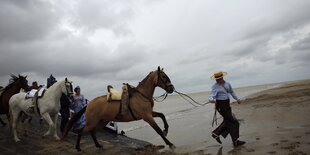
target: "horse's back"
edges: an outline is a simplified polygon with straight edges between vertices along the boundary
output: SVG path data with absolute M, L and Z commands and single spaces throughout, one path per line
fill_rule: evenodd
M 107 100 L 107 96 L 100 96 L 90 101 L 88 105 L 85 113 L 87 121 L 92 119 L 97 118 L 101 121 L 102 120 L 108 120 L 112 119 L 118 114 L 119 110 L 119 104 L 116 103 L 119 101 L 114 101 L 108 102 Z

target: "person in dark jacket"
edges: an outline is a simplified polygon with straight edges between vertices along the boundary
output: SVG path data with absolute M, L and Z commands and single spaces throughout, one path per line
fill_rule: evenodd
M 71 102 L 69 98 L 64 94 L 62 94 L 60 101 L 61 108 L 60 109 L 61 118 L 60 131 L 63 133 L 65 129 L 65 127 L 68 121 L 70 116 L 70 112 L 69 107 Z

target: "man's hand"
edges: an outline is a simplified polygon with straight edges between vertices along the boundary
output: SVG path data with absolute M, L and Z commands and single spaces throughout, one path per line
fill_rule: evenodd
M 238 104 L 241 104 L 241 100 L 239 98 L 237 101 Z
M 214 99 L 208 101 L 211 103 L 216 103 L 216 100 Z

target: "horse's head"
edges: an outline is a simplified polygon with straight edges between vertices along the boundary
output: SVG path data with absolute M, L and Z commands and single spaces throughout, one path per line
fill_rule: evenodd
M 171 82 L 169 77 L 167 76 L 163 70 L 163 67 L 161 70 L 160 68 L 159 66 L 156 72 L 157 78 L 157 86 L 158 86 L 163 89 L 168 93 L 173 93 L 174 89 L 174 87 Z
M 13 80 L 17 83 L 15 84 L 18 84 L 18 87 L 23 89 L 27 91 L 29 89 L 28 82 L 26 78 L 28 77 L 26 76 L 17 75 L 19 76 L 17 78 L 16 75 L 14 78 L 13 76 L 11 77 L 16 79 Z
M 70 98 L 71 98 L 73 94 L 73 90 L 72 83 L 73 82 L 69 81 L 66 77 L 64 83 L 65 87 L 63 87 L 62 92 Z

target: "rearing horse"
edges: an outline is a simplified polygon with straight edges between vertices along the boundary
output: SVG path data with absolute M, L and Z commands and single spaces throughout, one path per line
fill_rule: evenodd
M 128 112 L 127 114 L 120 118 L 116 117 L 119 113 L 120 107 L 120 101 L 115 101 L 107 102 L 107 96 L 101 96 L 94 99 L 85 107 L 75 115 L 71 119 L 68 123 L 64 133 L 62 139 L 66 137 L 68 132 L 72 127 L 75 122 L 85 113 L 86 119 L 86 125 L 78 134 L 75 148 L 79 151 L 81 151 L 80 146 L 80 141 L 82 133 L 90 132 L 96 146 L 99 148 L 103 147 L 98 142 L 95 135 L 95 127 L 100 123 L 106 124 L 111 121 L 122 122 L 128 122 L 142 119 L 148 123 L 163 139 L 167 145 L 171 148 L 176 148 L 166 137 L 169 127 L 164 114 L 157 112 L 153 111 L 154 102 L 153 101 L 153 97 L 154 91 L 157 86 L 163 89 L 168 93 L 172 93 L 174 91 L 174 87 L 171 82 L 168 76 L 158 66 L 158 70 L 152 72 L 136 87 L 134 92 L 131 95 L 129 106 L 132 112 Z M 163 119 L 165 129 L 162 131 L 155 121 L 153 117 L 159 117 Z
M 7 86 L 4 89 L 1 96 L 0 97 L 0 114 L 6 114 L 9 121 L 9 99 L 15 94 L 19 93 L 21 88 L 25 90 L 28 90 L 29 86 L 28 87 L 28 82 L 26 78 L 27 76 L 24 77 L 24 76 L 19 75 L 18 77 L 12 74 L 11 77 L 12 82 Z M 1 124 L 5 125 L 5 123 L 0 119 Z

